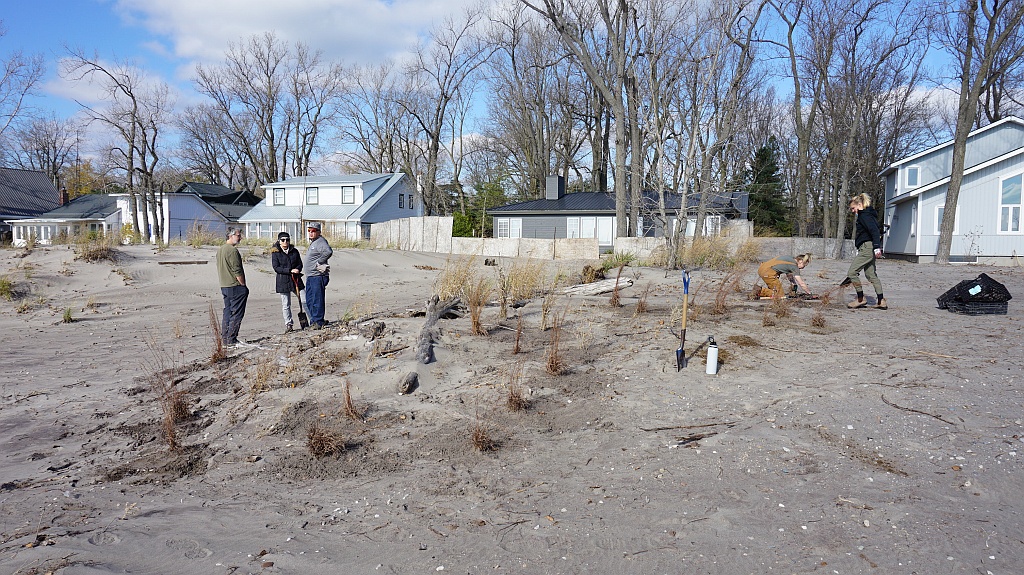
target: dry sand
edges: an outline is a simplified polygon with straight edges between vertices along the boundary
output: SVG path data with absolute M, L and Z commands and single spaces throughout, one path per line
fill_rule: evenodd
M 523 307 L 522 354 L 513 354 L 515 313 L 499 327 L 495 306 L 482 314 L 490 336 L 470 335 L 469 317 L 443 320 L 434 364 L 417 365 L 411 347 L 369 361 L 371 344 L 349 325 L 284 335 L 267 255 L 251 255 L 246 263 L 252 291 L 240 337 L 255 344 L 211 365 L 210 306 L 221 313 L 212 249 L 125 247 L 119 262 L 85 263 L 66 247 L 0 251 L 0 273 L 14 280 L 22 299 L 0 302 L 2 340 L 0 414 L 0 571 L 7 573 L 443 573 L 506 574 L 1021 573 L 1024 562 L 1022 382 L 1024 275 L 1020 269 L 879 263 L 891 309 L 848 311 L 843 303 L 794 302 L 791 315 L 764 326 L 767 302 L 747 302 L 745 292 L 729 292 L 724 315 L 710 312 L 723 273 L 694 271 L 695 313 L 688 323 L 687 353 L 712 334 L 721 347 L 721 373 L 707 376 L 699 352 L 681 373 L 674 368 L 673 312 L 683 299 L 679 275 L 649 268 L 626 268 L 637 283 L 622 293 L 622 307 L 611 308 L 607 296 L 559 298 L 552 309 L 566 312 L 561 349 L 568 372 L 554 377 L 544 370 L 550 331 L 541 331 L 541 297 Z M 421 309 L 446 258 L 434 254 L 337 250 L 328 292 L 328 319 L 337 319 L 352 305 L 357 313 L 378 312 L 385 327 L 380 346 L 413 346 L 424 322 L 406 311 Z M 1015 294 L 1007 315 L 965 316 L 935 308 L 936 295 L 984 270 Z M 188 418 L 175 427 L 182 450 L 168 452 L 154 381 L 188 392 Z M 335 457 L 313 458 L 306 446 L 312 423 L 343 435 L 345 450 Z M 815 261 L 807 278 L 815 291 L 836 285 L 845 273 L 845 262 Z M 521 368 L 529 406 L 524 413 L 505 408 L 509 375 Z M 411 395 L 397 394 L 398 381 L 409 371 L 419 372 L 420 385 Z M 363 421 L 346 418 L 342 398 L 346 382 Z M 484 430 L 496 448 L 481 452 L 470 443 L 474 429 Z M 637 297 L 649 285 L 648 312 L 635 316 Z M 752 264 L 741 286 L 750 287 L 756 274 Z M 159 264 L 203 260 L 205 265 Z M 819 310 L 826 324 L 811 325 Z M 67 307 L 75 321 L 61 323 Z

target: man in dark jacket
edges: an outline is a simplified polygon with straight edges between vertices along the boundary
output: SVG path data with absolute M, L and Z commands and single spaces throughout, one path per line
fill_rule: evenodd
M 856 226 L 855 243 L 857 250 L 848 272 L 847 282 L 854 285 L 857 295 L 857 299 L 847 304 L 850 309 L 862 308 L 867 305 L 859 275 L 862 270 L 866 278 L 872 285 L 876 294 L 876 309 L 887 310 L 887 302 L 883 294 L 883 286 L 876 273 L 876 259 L 882 255 L 881 244 L 881 235 L 876 212 L 870 205 L 870 197 L 866 194 L 860 194 L 852 199 L 849 206 L 852 212 L 856 214 Z
M 297 249 L 291 245 L 290 233 L 280 231 L 278 238 L 271 251 L 273 268 L 277 274 L 275 292 L 281 295 L 282 307 L 282 313 L 285 323 L 285 333 L 293 331 L 293 324 L 290 297 L 294 291 L 298 297 L 298 291 L 304 288 L 301 278 L 301 273 L 303 266 L 302 259 Z

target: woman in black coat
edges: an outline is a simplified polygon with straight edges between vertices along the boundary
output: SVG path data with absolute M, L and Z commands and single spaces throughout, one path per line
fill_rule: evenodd
M 290 299 L 291 294 L 304 288 L 301 278 L 302 259 L 297 249 L 291 245 L 290 235 L 286 232 L 279 232 L 278 239 L 271 250 L 272 266 L 276 273 L 276 293 L 281 294 L 282 308 L 282 314 L 286 325 L 285 334 L 293 330 L 293 324 Z

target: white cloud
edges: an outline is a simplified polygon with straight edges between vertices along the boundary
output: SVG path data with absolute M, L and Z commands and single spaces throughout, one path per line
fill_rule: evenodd
M 129 24 L 143 27 L 168 45 L 164 47 L 177 58 L 190 62 L 212 63 L 222 61 L 228 44 L 249 36 L 269 31 L 288 41 L 301 41 L 324 52 L 327 57 L 350 63 L 374 63 L 389 58 L 399 58 L 413 48 L 418 37 L 433 24 L 448 16 L 457 14 L 474 0 L 297 0 L 288 3 L 277 0 L 117 0 L 116 9 Z

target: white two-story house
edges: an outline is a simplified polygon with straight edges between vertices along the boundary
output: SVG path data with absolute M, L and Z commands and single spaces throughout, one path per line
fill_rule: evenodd
M 320 222 L 325 236 L 352 240 L 369 239 L 371 224 L 402 218 L 422 216 L 422 203 L 417 200 L 415 183 L 403 173 L 380 174 L 365 174 L 298 177 L 262 185 L 266 198 L 237 221 L 243 225 L 247 237 L 275 239 L 279 232 L 286 231 L 294 238 L 305 238 L 305 227 L 312 222 Z

